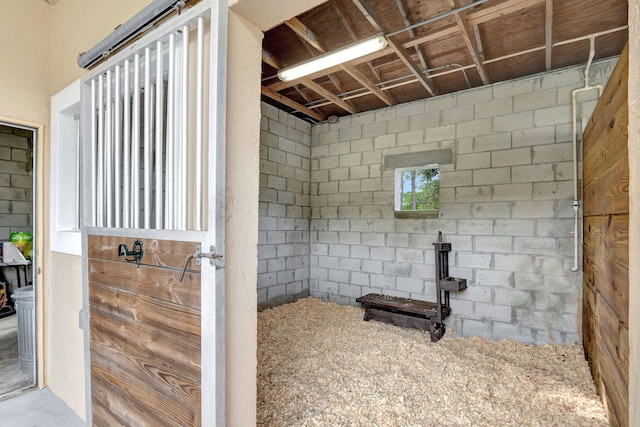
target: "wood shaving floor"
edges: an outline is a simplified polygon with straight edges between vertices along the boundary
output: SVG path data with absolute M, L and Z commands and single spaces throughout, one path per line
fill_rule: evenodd
M 609 426 L 602 404 L 597 395 L 581 345 L 564 346 L 554 345 L 536 346 L 524 345 L 511 340 L 489 341 L 483 338 L 455 338 L 449 330 L 439 343 L 431 343 L 428 333 L 372 321 L 364 323 L 362 309 L 306 298 L 297 302 L 266 310 L 258 314 L 258 425 L 263 426 L 601 426 Z

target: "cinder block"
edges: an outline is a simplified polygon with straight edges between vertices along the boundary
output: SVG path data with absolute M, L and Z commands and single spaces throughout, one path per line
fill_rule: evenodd
M 534 123 L 536 127 L 540 127 L 566 123 L 571 123 L 572 119 L 571 114 L 571 105 L 560 105 L 554 107 L 539 109 L 534 112 Z
M 512 204 L 512 214 L 513 218 L 554 218 L 554 202 L 543 200 L 541 201 L 518 201 Z
M 522 148 L 496 151 L 492 152 L 491 163 L 492 167 L 526 165 L 531 164 L 532 158 L 531 147 L 524 147 Z
M 375 150 L 380 150 L 388 148 L 396 147 L 396 134 L 390 134 L 388 135 L 384 135 L 378 136 L 374 138 L 374 146 Z
M 461 267 L 478 268 L 490 268 L 491 264 L 492 256 L 491 254 L 480 254 L 468 252 L 458 252 L 457 257 L 457 266 Z
M 361 258 L 368 259 L 370 256 L 370 246 L 352 245 L 354 246 L 350 246 L 351 252 L 350 251 L 350 256 L 354 258 Z
M 549 126 L 541 127 L 539 126 L 534 128 L 513 131 L 512 136 L 512 144 L 513 148 L 520 147 L 549 144 L 556 141 L 556 126 Z
M 571 276 L 566 276 L 544 275 L 544 288 L 545 292 L 567 294 L 577 296 L 581 294 L 581 280 L 579 275 Z
M 286 286 L 285 284 L 282 284 L 278 285 L 267 288 L 267 300 L 270 300 L 278 298 L 283 296 L 286 295 Z
M 497 150 L 502 150 L 511 148 L 512 140 L 512 132 L 505 132 L 503 133 L 494 133 L 489 135 L 476 137 L 474 139 L 474 143 L 473 147 L 475 152 L 479 152 Z
M 330 246 L 329 244 L 329 255 L 333 257 L 349 257 L 350 251 L 350 249 L 348 245 L 335 244 L 331 244 Z
M 475 313 L 477 318 L 484 320 L 488 320 L 500 322 L 511 322 L 513 319 L 513 310 L 511 306 L 507 305 L 490 304 L 481 302 L 476 302 L 475 307 Z
M 495 223 L 494 232 L 495 235 L 515 236 L 533 236 L 534 232 L 534 222 L 530 220 L 516 220 L 500 219 L 496 219 Z
M 495 322 L 493 326 L 493 337 L 496 339 L 511 339 L 527 344 L 532 344 L 536 341 L 532 330 L 528 328 L 522 327 L 508 323 Z
M 398 262 L 419 263 L 424 262 L 424 254 L 423 250 L 419 249 L 408 249 L 400 248 L 396 250 L 396 259 Z
M 553 181 L 555 178 L 554 164 L 537 164 L 539 165 L 518 166 L 512 168 L 512 183 L 527 182 L 532 182 Z
M 458 234 L 483 235 L 493 235 L 493 220 L 467 219 L 469 220 L 458 220 Z
M 395 288 L 395 280 L 396 280 L 395 276 L 384 275 L 378 274 L 370 274 L 370 280 L 371 286 L 379 287 L 385 290 L 384 293 L 390 295 L 392 295 L 386 290 Z
M 319 169 L 332 169 L 340 167 L 340 158 L 337 156 L 333 156 L 329 157 L 321 157 L 319 160 Z
M 285 271 L 280 271 L 276 272 L 276 279 L 278 284 L 289 283 L 293 281 L 294 280 L 294 276 L 293 271 L 287 270 L 283 270 Z
M 531 273 L 533 270 L 533 257 L 527 255 L 511 254 L 494 254 L 494 268 L 497 270 L 504 270 L 508 272 L 518 272 Z M 514 287 L 519 288 L 514 275 L 514 279 L 512 280 Z
M 404 117 L 396 119 L 387 122 L 387 129 L 386 134 L 393 134 L 408 131 L 409 129 L 409 117 Z
M 493 131 L 492 126 L 492 118 L 486 118 L 465 122 L 459 123 L 455 125 L 456 129 L 456 137 L 458 138 L 473 137 L 490 134 Z
M 510 181 L 511 169 L 507 167 L 499 168 L 494 167 L 489 169 L 477 169 L 473 171 L 473 185 L 483 185 L 496 184 L 509 183 Z
M 396 118 L 408 117 L 418 115 L 424 113 L 425 109 L 425 102 L 419 101 L 421 102 L 417 102 L 409 103 L 401 105 L 396 108 Z
M 560 275 L 565 273 L 566 269 L 565 269 L 563 260 L 559 259 L 555 257 L 547 256 L 536 256 L 534 260 L 534 270 L 536 273 L 554 275 Z
M 269 132 L 277 135 L 282 137 L 286 137 L 287 131 L 287 125 L 278 121 L 270 119 L 268 124 L 268 128 Z
M 497 84 L 493 86 L 493 96 L 495 99 L 505 97 L 513 97 L 519 94 L 528 93 L 532 92 L 534 87 L 532 79 L 519 79 L 521 80 L 512 81 L 507 83 L 503 83 Z
M 358 127 L 353 127 L 345 129 L 341 129 L 339 132 L 339 140 L 342 141 L 349 141 L 355 139 L 361 138 L 362 136 L 362 127 L 360 126 L 356 126 Z
M 410 129 L 415 130 L 430 129 L 428 128 L 436 127 L 440 125 L 440 112 L 436 111 L 437 112 L 429 112 L 424 114 L 414 115 L 410 117 Z
M 462 187 L 456 188 L 456 202 L 468 202 L 487 202 L 491 200 L 492 190 L 490 186 L 472 186 L 470 187 Z
M 383 266 L 382 261 L 363 259 L 362 264 L 362 271 L 368 273 L 381 274 L 383 271 Z
M 571 161 L 573 157 L 572 143 L 557 143 L 553 144 L 533 147 L 533 163 L 554 163 L 566 161 Z
M 353 153 L 349 154 L 345 154 L 340 156 L 340 167 L 356 166 L 361 164 L 361 154 L 359 153 Z
M 456 170 L 476 169 L 491 168 L 491 155 L 488 151 L 484 153 L 476 153 L 472 154 L 458 155 L 456 161 Z
M 502 253 L 512 253 L 512 238 L 505 236 L 475 236 L 475 249 L 477 252 Z
M 318 139 L 318 144 L 321 145 L 336 143 L 339 141 L 339 132 L 337 131 L 329 131 L 331 132 L 320 133 Z
M 383 270 L 384 274 L 389 275 L 400 277 L 409 277 L 411 270 L 411 265 L 408 263 L 403 263 L 392 261 L 387 261 L 383 263 Z
M 427 129 L 424 136 L 424 142 L 437 142 L 455 139 L 456 137 L 456 125 L 448 125 L 435 127 Z
M 350 146 L 351 144 L 351 151 L 354 152 L 365 152 L 373 150 L 373 139 L 371 138 L 364 138 L 362 139 L 358 139 L 351 141 Z
M 509 114 L 513 112 L 513 97 L 505 97 L 483 102 L 479 102 L 474 105 L 475 118 L 477 119 L 493 117 Z
M 566 161 L 568 162 L 554 163 L 555 179 L 556 181 L 569 180 L 573 180 L 573 161 Z
M 420 129 L 421 130 L 415 130 L 407 132 L 399 133 L 396 137 L 398 146 L 402 146 L 413 145 L 419 144 L 423 142 L 424 134 L 424 130 Z
M 573 197 L 573 183 L 570 181 L 565 181 L 561 182 L 553 182 L 533 183 L 533 200 L 543 200 L 568 199 Z
M 311 254 L 318 255 L 328 255 L 328 244 L 322 243 L 312 243 L 310 246 L 310 250 Z
M 353 272 L 352 274 L 351 272 L 351 279 L 350 283 L 355 285 L 364 286 L 369 286 L 370 281 L 369 280 L 369 275 L 364 273 L 357 272 Z M 362 295 L 357 295 L 360 296 Z
M 397 277 L 396 282 L 396 288 L 400 291 L 410 292 L 415 293 L 422 293 L 424 290 L 424 281 L 419 279 L 404 277 Z
M 331 270 L 328 270 L 328 276 L 330 281 L 341 283 L 348 283 L 349 281 L 350 272 L 342 270 L 333 269 L 329 269 Z
M 361 243 L 360 233 L 358 232 L 348 232 L 342 231 L 338 233 L 339 237 L 339 241 L 341 244 L 356 245 L 360 245 Z
M 351 127 L 367 125 L 374 123 L 378 114 L 375 112 L 369 112 L 365 113 L 361 113 L 353 116 L 351 116 Z
M 443 110 L 441 111 L 442 119 L 442 124 L 445 125 L 471 121 L 474 119 L 474 105 L 466 105 L 455 108 Z
M 494 290 L 494 303 L 496 304 L 508 306 L 513 307 L 530 307 L 533 303 L 533 298 L 531 292 L 515 289 L 510 289 L 502 287 L 496 287 Z
M 574 221 L 571 219 L 551 219 L 547 220 L 536 220 L 536 235 L 543 237 L 571 237 L 574 227 Z
M 388 233 L 386 241 L 387 246 L 392 247 L 407 248 L 409 244 L 409 235 L 404 233 Z
M 513 184 L 495 185 L 493 189 L 493 201 L 523 201 L 532 199 L 532 193 L 533 183 L 522 183 L 520 184 Z
M 465 171 L 445 172 L 440 172 L 440 187 L 443 188 L 454 187 L 467 186 L 472 185 L 472 170 L 466 170 Z
M 353 271 L 361 271 L 361 261 L 363 261 L 359 259 L 341 258 L 339 261 L 339 268 L 341 269 Z
M 339 284 L 335 282 L 321 280 L 319 281 L 318 282 L 318 288 L 319 292 L 336 295 L 339 294 Z
M 473 217 L 476 218 L 511 218 L 511 207 L 509 203 L 502 202 L 498 203 L 474 203 L 472 207 Z
M 544 237 L 514 237 L 514 250 L 516 253 L 546 255 L 556 253 L 556 239 Z
M 486 322 L 464 318 L 462 326 L 462 335 L 466 337 L 471 337 L 478 336 L 488 338 L 492 338 L 492 334 L 493 326 L 492 322 Z
M 536 110 L 557 105 L 556 90 L 555 88 L 545 90 L 541 90 L 529 93 L 526 93 L 514 96 L 514 111 Z
M 382 233 L 361 233 L 361 242 L 363 245 L 376 246 L 385 246 L 386 242 L 385 239 L 385 235 Z M 375 258 L 373 255 L 375 248 L 371 248 L 372 254 L 371 253 L 372 258 Z M 387 248 L 394 254 L 393 248 Z M 387 259 L 385 258 L 376 258 L 378 259 Z M 386 247 L 381 249 L 387 249 Z
M 495 132 L 507 132 L 522 129 L 528 129 L 532 127 L 534 115 L 534 111 L 522 111 L 524 112 L 515 113 L 503 116 L 493 117 L 493 128 Z
M 435 280 L 435 265 L 431 264 L 411 264 L 411 272 L 410 277 L 417 278 L 424 280 Z

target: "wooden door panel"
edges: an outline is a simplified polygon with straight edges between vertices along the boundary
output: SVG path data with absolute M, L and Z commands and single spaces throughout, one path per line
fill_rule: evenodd
M 199 268 L 192 260 L 183 281 L 178 283 L 179 271 L 187 256 L 195 251 L 197 243 L 89 235 L 88 240 L 88 253 L 92 406 L 94 425 L 169 426 L 201 426 L 201 402 L 200 277 Z M 130 246 L 135 239 L 143 242 L 144 255 L 139 268 L 118 255 L 118 247 L 122 242 Z

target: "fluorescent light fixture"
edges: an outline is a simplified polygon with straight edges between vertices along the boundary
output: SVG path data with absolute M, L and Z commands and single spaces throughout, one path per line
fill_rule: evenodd
M 383 35 L 377 35 L 370 38 L 360 41 L 339 49 L 322 55 L 294 66 L 282 69 L 278 71 L 278 76 L 281 81 L 290 81 L 343 63 L 384 49 L 388 43 L 386 39 Z

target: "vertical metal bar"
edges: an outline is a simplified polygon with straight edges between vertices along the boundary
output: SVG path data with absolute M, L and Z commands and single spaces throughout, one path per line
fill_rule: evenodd
M 121 188 L 122 184 L 121 180 L 122 174 L 122 121 L 121 86 L 121 69 L 120 65 L 116 65 L 115 70 L 114 105 L 114 180 L 114 195 L 115 201 L 114 205 L 115 213 L 115 218 L 114 226 L 120 228 L 122 225 L 122 193 Z
M 196 182 L 195 189 L 195 209 L 196 213 L 195 226 L 196 230 L 202 230 L 202 210 L 203 172 L 202 168 L 203 158 L 203 92 L 204 86 L 203 82 L 204 78 L 204 17 L 200 16 L 197 21 L 197 60 L 196 83 L 196 159 L 195 178 Z
M 112 81 L 113 74 L 110 68 L 106 73 L 105 113 L 105 178 L 106 220 L 105 225 L 108 227 L 113 227 L 113 133 L 112 90 L 113 86 Z
M 81 191 L 80 182 L 82 174 L 81 169 L 80 154 L 81 156 L 81 148 L 80 144 L 81 140 L 80 115 L 79 114 L 74 117 L 76 129 L 76 163 L 75 167 L 76 175 L 75 181 L 76 193 L 75 220 L 75 224 L 74 228 L 79 231 L 81 224 L 81 205 L 82 197 L 80 191 Z
M 164 85 L 163 72 L 162 42 L 157 40 L 156 47 L 156 115 L 155 125 L 156 133 L 156 144 L 154 152 L 155 156 L 155 229 L 163 229 L 163 134 L 164 136 L 163 128 L 164 124 L 163 115 L 164 94 L 163 85 Z
M 175 105 L 175 34 L 169 34 L 168 61 L 167 92 L 167 116 L 166 139 L 166 175 L 165 212 L 165 228 L 170 230 L 174 228 L 174 194 L 175 182 L 174 177 L 175 163 L 174 156 L 175 148 L 174 144 Z
M 91 161 L 91 174 L 92 180 L 91 185 L 92 225 L 96 227 L 97 223 L 97 150 L 98 146 L 97 139 L 97 119 L 96 115 L 97 113 L 96 108 L 97 104 L 96 93 L 96 80 L 92 78 L 91 83 Z
M 143 190 L 144 198 L 144 228 L 147 229 L 151 227 L 151 199 L 152 185 L 151 181 L 152 171 L 152 158 L 151 129 L 151 96 L 152 92 L 151 77 L 151 48 L 145 48 L 144 91 L 144 145 L 143 149 L 144 155 L 144 186 Z
M 182 29 L 182 34 L 183 38 L 182 43 L 182 86 L 181 133 L 180 166 L 180 201 L 178 206 L 179 210 L 179 229 L 184 230 L 187 228 L 187 207 L 188 199 L 187 195 L 188 179 L 188 121 L 189 67 L 189 25 L 184 25 Z
M 97 226 L 102 228 L 104 225 L 104 77 L 101 73 L 98 80 L 98 136 L 97 181 L 97 203 L 98 207 L 97 218 L 98 219 Z
M 128 228 L 131 226 L 130 218 L 131 216 L 131 161 L 131 126 L 130 71 L 130 63 L 128 59 L 124 63 L 123 99 L 123 163 L 122 167 L 123 179 L 123 193 L 122 197 L 123 201 L 122 211 L 123 215 L 123 227 Z
M 140 55 L 135 53 L 134 60 L 134 79 L 132 115 L 133 118 L 131 131 L 132 133 L 132 161 L 130 173 L 132 174 L 132 206 L 133 228 L 140 228 L 140 130 Z

